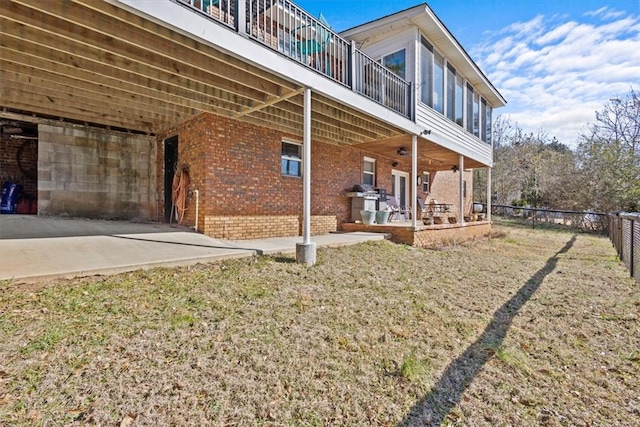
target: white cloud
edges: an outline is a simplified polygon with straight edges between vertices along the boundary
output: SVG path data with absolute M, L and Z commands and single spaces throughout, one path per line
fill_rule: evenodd
M 535 132 L 541 129 L 551 136 L 555 136 L 562 142 L 571 145 L 575 143 L 580 133 L 585 131 L 587 124 L 595 120 L 595 111 L 599 110 L 614 96 L 627 94 L 631 88 L 640 89 L 640 17 L 620 12 L 605 7 L 586 13 L 578 20 L 571 20 L 565 17 L 539 15 L 527 22 L 516 22 L 496 33 L 486 34 L 483 43 L 471 49 L 471 54 L 508 101 L 507 107 L 497 110 L 496 114 L 508 114 L 527 132 Z

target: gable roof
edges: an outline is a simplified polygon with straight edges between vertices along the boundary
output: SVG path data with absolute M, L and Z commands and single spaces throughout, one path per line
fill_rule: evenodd
M 457 40 L 427 4 L 424 3 L 351 28 L 341 32 L 341 36 L 347 39 L 362 43 L 370 39 L 377 39 L 386 33 L 393 32 L 413 26 L 418 27 L 427 40 L 440 50 L 447 59 L 474 87 L 493 107 L 505 106 L 507 102 Z

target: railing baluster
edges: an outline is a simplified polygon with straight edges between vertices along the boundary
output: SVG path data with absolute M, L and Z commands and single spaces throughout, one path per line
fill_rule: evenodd
M 355 42 L 346 40 L 330 29 L 322 22 L 314 18 L 290 1 L 284 0 L 230 0 L 210 1 L 206 9 L 204 0 L 177 0 L 186 6 L 205 14 L 210 18 L 234 29 L 241 34 L 247 34 L 253 39 L 275 50 L 378 103 L 408 118 L 412 116 L 410 84 L 356 48 Z

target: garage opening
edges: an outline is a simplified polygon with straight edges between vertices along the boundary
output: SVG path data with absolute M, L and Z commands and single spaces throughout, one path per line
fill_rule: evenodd
M 0 119 L 0 182 L 2 186 L 2 202 L 0 209 L 2 214 L 37 214 L 38 168 L 38 124 L 4 119 Z

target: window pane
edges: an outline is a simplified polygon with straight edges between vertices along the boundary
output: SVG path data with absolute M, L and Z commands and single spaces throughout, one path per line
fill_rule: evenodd
M 471 85 L 467 84 L 467 93 L 466 104 L 467 108 L 466 115 L 467 131 L 473 133 L 473 89 Z
M 492 142 L 492 109 L 491 107 L 487 105 L 485 116 L 486 141 L 487 143 L 491 144 Z
M 479 96 L 478 94 L 474 94 L 473 99 L 473 133 L 475 136 L 479 136 Z
M 464 108 L 463 101 L 463 92 L 464 88 L 462 76 L 456 76 L 455 99 L 455 121 L 459 126 L 463 126 L 463 112 Z
M 487 106 L 486 101 L 483 97 L 481 100 L 481 106 L 480 117 L 482 121 L 486 120 L 486 112 Z M 480 126 L 481 139 L 486 142 L 486 127 L 484 126 Z
M 443 99 L 444 91 L 444 58 L 434 51 L 434 79 L 433 102 L 433 108 L 440 113 L 444 113 L 443 109 L 444 105 Z
M 302 147 L 301 145 L 284 142 L 282 144 L 282 155 L 290 157 L 301 158 L 301 151 Z
M 399 76 L 404 79 L 405 77 L 406 64 L 405 53 L 405 49 L 401 50 L 386 56 L 383 59 L 383 64 L 392 71 Z
M 283 158 L 282 163 L 281 171 L 282 175 L 291 176 L 297 176 L 297 177 L 301 176 L 300 169 L 300 161 Z
M 448 65 L 447 68 L 447 81 L 446 88 L 447 112 L 447 116 L 450 120 L 455 121 L 455 109 L 456 105 L 455 94 L 455 81 L 456 75 L 454 69 Z
M 422 38 L 421 53 L 421 68 L 420 72 L 421 78 L 420 86 L 421 92 L 421 101 L 431 107 L 432 105 L 432 94 L 433 90 L 432 86 L 433 78 L 433 55 L 431 46 Z
M 370 185 L 374 186 L 374 175 L 365 173 L 364 175 L 363 173 L 363 184 Z
M 365 160 L 364 163 L 364 171 L 370 172 L 374 172 L 374 167 L 375 163 L 371 161 Z

